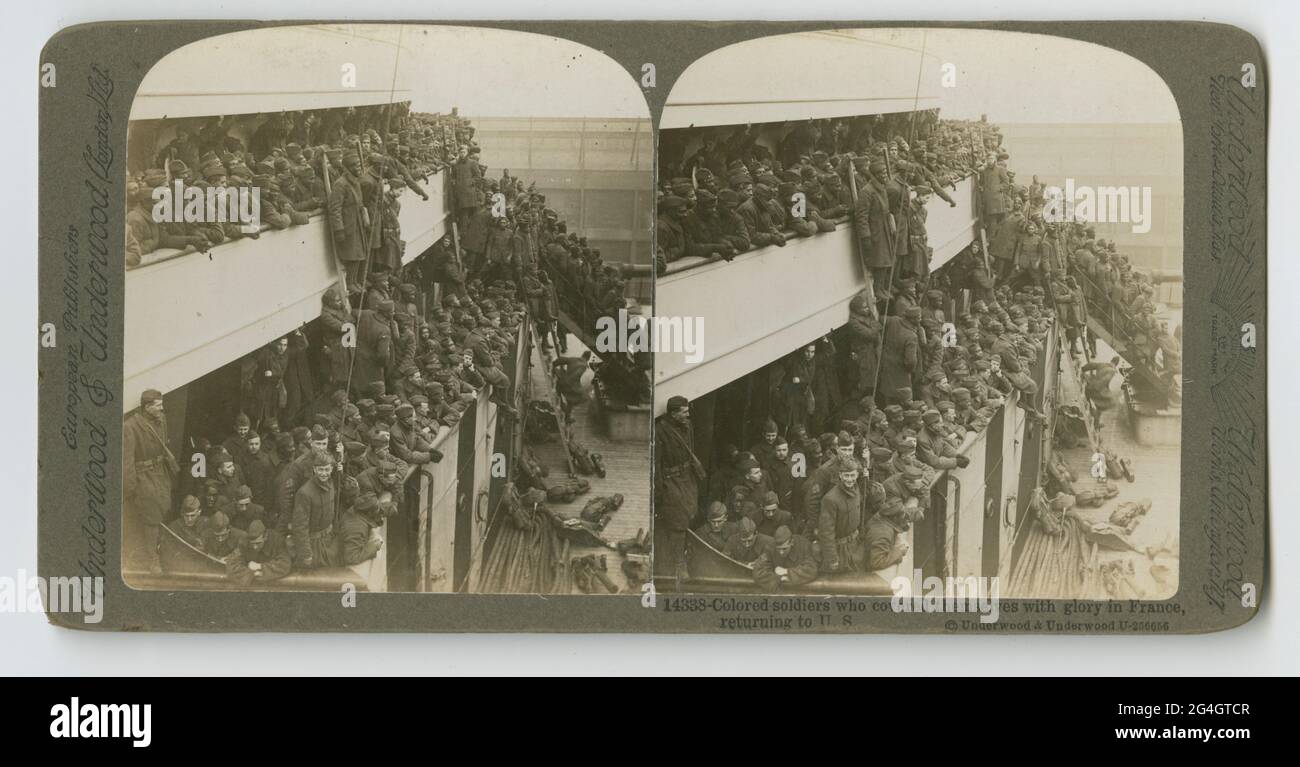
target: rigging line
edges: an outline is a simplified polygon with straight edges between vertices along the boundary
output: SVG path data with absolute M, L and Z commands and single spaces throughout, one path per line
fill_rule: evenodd
M 914 135 L 914 126 L 916 113 L 919 102 L 919 92 L 923 73 L 925 57 L 925 52 L 927 40 L 927 31 L 922 29 L 922 40 L 918 65 L 918 72 L 914 97 L 913 109 L 909 121 L 908 140 L 909 144 L 913 141 Z
M 382 227 L 384 183 L 387 160 L 386 158 L 380 172 L 380 179 L 375 191 L 377 196 L 376 215 L 371 222 L 370 231 L 367 237 L 365 257 L 358 287 L 361 293 L 358 310 L 358 332 L 360 324 L 360 312 L 365 310 L 368 277 L 375 243 L 376 234 Z M 380 141 L 381 146 L 389 132 L 393 109 L 400 58 L 402 36 L 405 25 L 399 25 L 398 35 L 388 104 L 385 111 L 385 129 Z M 354 348 L 347 378 L 346 389 L 350 393 L 357 354 Z M 363 169 L 366 158 L 360 157 Z M 362 154 L 358 139 L 358 155 Z

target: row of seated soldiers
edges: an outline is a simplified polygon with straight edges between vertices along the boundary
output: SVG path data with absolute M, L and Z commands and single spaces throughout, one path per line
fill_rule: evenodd
M 177 129 L 177 137 L 157 154 L 156 164 L 128 176 L 127 266 L 139 266 L 141 257 L 161 248 L 191 249 L 203 252 L 226 241 L 260 237 L 260 231 L 244 228 L 240 222 L 158 222 L 154 218 L 155 190 L 180 180 L 187 188 L 258 188 L 261 223 L 273 230 L 306 224 L 310 213 L 328 206 L 332 197 L 343 198 L 350 187 L 356 190 L 361 207 L 373 207 L 379 196 L 376 191 L 386 187 L 394 199 L 406 187 L 427 200 L 429 195 L 420 184 L 451 161 L 453 148 L 444 146 L 443 132 L 431 124 L 407 118 L 392 132 L 381 134 L 384 127 L 363 127 L 358 134 L 342 131 L 342 123 L 330 123 L 339 129 L 310 132 L 323 140 L 317 144 L 301 144 L 291 138 L 295 133 L 282 131 L 269 138 L 259 127 L 246 147 L 241 139 L 228 134 L 236 122 L 214 117 L 196 133 L 184 125 Z M 393 199 L 379 216 L 390 241 L 375 237 L 375 246 L 400 253 L 395 232 L 397 208 Z M 323 161 L 328 162 L 331 189 L 327 192 L 323 176 Z M 277 122 L 279 116 L 269 116 L 262 127 Z M 346 110 L 317 110 L 325 115 Z
M 339 387 L 330 398 L 328 411 L 315 413 L 302 424 L 282 431 L 279 418 L 252 419 L 242 412 L 233 419 L 233 432 L 219 444 L 196 438 L 196 452 L 203 456 L 204 471 L 185 488 L 179 515 L 167 524 L 181 539 L 229 565 L 231 577 L 245 584 L 286 576 L 290 571 L 356 564 L 374 557 L 382 544 L 377 528 L 403 508 L 404 481 L 411 467 L 440 461 L 443 455 L 435 446 L 441 434 L 457 423 L 488 383 L 478 371 L 470 344 L 503 344 L 526 315 L 518 305 L 501 314 L 491 298 L 477 294 L 478 284 L 464 301 L 452 295 L 429 313 L 429 322 L 416 323 L 409 315 L 420 315 L 416 304 L 404 304 L 401 325 L 416 328 L 401 334 L 399 343 L 409 343 L 397 367 L 379 367 L 379 376 L 353 391 Z M 374 309 L 361 309 L 361 318 L 380 320 L 397 316 L 383 290 L 397 275 L 377 276 L 365 298 Z M 470 329 L 468 319 L 484 316 L 480 303 L 504 325 Z M 493 388 L 493 398 L 509 399 L 509 379 L 488 371 L 505 389 Z M 488 288 L 510 306 L 514 288 L 494 285 Z M 249 569 L 248 561 L 264 565 L 275 560 L 276 565 Z M 413 297 L 415 292 L 398 288 L 400 294 Z M 289 557 L 284 568 L 277 551 Z
M 783 246 L 789 236 L 806 237 L 836 229 L 836 219 L 851 215 L 865 262 L 878 280 L 897 266 L 901 273 L 923 278 L 927 273 L 931 254 L 925 229 L 928 202 L 932 194 L 955 206 L 945 187 L 955 188 L 956 182 L 977 171 L 976 158 L 983 156 L 984 137 L 962 141 L 957 130 L 942 126 L 927 139 L 909 140 L 902 134 L 832 153 L 818 147 L 779 159 L 753 139 L 755 130 L 747 128 L 748 143 L 721 145 L 705 130 L 704 145 L 683 165 L 690 175 L 666 176 L 658 198 L 657 265 L 662 272 L 668 263 L 690 256 L 731 258 L 750 249 L 772 245 Z M 798 125 L 787 134 L 787 139 L 807 129 Z M 799 146 L 816 147 L 816 142 L 795 142 Z M 855 204 L 852 189 L 859 191 Z
M 1038 389 L 1028 372 L 1044 351 L 1047 328 L 1044 295 L 1034 286 L 1014 295 L 1003 285 L 992 303 L 976 300 L 945 342 L 941 336 L 917 346 L 928 350 L 921 383 L 881 392 L 883 409 L 873 395 L 863 396 L 853 408 L 841 409 L 840 431 L 811 436 L 802 422 L 782 430 L 772 418 L 763 425 L 762 439 L 745 451 L 725 445 L 706 488 L 709 503 L 696 531 L 700 538 L 737 561 L 754 566 L 755 579 L 766 588 L 805 583 L 820 574 L 882 570 L 901 561 L 908 548 L 903 534 L 929 508 L 929 490 L 940 472 L 969 464 L 962 450 L 968 439 L 982 431 L 1013 391 L 1021 392 L 1017 403 L 1037 418 L 1030 401 Z M 773 548 L 779 538 L 787 541 L 780 565 L 773 565 Z M 817 562 L 811 570 L 791 566 L 789 557 Z M 771 568 L 803 573 L 784 581 Z

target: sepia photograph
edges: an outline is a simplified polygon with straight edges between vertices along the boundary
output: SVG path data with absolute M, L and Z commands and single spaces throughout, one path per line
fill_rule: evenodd
M 123 575 L 137 589 L 593 594 L 638 593 L 650 580 L 650 354 L 602 343 L 598 331 L 609 318 L 650 315 L 652 298 L 653 140 L 647 104 L 627 69 L 597 50 L 554 37 L 516 31 L 418 24 L 335 24 L 271 27 L 205 38 L 172 51 L 146 73 L 130 107 L 127 144 L 123 423 Z
M 1183 128 L 1172 93 L 1160 76 L 1135 58 L 1100 45 L 1045 35 L 989 30 L 909 28 L 824 30 L 769 36 L 723 47 L 695 60 L 672 86 L 659 127 L 656 228 L 656 306 L 661 315 L 698 317 L 709 338 L 701 361 L 661 349 L 655 366 L 655 584 L 661 592 L 892 596 L 899 611 L 921 597 L 1165 601 L 1179 592 L 1183 270 Z

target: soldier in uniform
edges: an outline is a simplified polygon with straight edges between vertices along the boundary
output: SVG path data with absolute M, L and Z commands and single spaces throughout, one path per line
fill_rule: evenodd
M 720 502 L 714 501 L 709 505 L 706 516 L 706 522 L 697 528 L 696 535 L 707 544 L 718 551 L 724 551 L 730 538 L 739 528 L 738 523 L 729 522 L 727 507 Z
M 906 556 L 909 546 L 903 534 L 910 528 L 910 520 L 903 501 L 897 497 L 891 495 L 884 503 L 881 509 L 868 520 L 865 533 L 866 540 L 867 568 L 873 572 L 882 570 L 897 564 Z
M 794 524 L 793 515 L 788 511 L 780 507 L 780 502 L 776 492 L 768 490 L 763 497 L 761 506 L 756 506 L 755 512 L 746 518 L 753 522 L 758 532 L 765 536 L 772 536 L 778 528 L 784 526 L 789 527 Z
M 655 481 L 654 508 L 656 515 L 656 530 L 664 530 L 663 544 L 657 550 L 664 563 L 664 572 L 674 572 L 679 579 L 688 577 L 685 558 L 686 548 L 686 532 L 697 514 L 699 498 L 699 483 L 706 475 L 694 451 L 694 437 L 690 422 L 689 402 L 683 397 L 673 396 L 668 401 L 665 415 L 658 419 L 654 440 L 655 462 Z
M 752 519 L 745 517 L 740 520 L 735 530 L 725 544 L 723 551 L 728 557 L 744 564 L 752 566 L 758 559 L 766 553 L 772 544 L 772 538 L 768 535 L 760 533 Z
M 355 154 L 349 153 L 342 159 L 345 172 L 331 178 L 331 190 L 328 206 L 331 235 L 333 239 L 335 256 L 345 267 L 348 285 L 359 285 L 368 254 L 366 240 L 368 232 L 367 221 L 368 216 L 359 179 L 360 161 Z
M 280 411 L 287 401 L 287 390 L 284 385 L 284 378 L 289 360 L 287 353 L 289 343 L 287 337 L 282 337 L 264 347 L 259 351 L 255 360 L 251 381 L 255 405 L 254 416 L 260 424 L 273 419 L 279 420 Z
M 921 348 L 919 331 L 920 307 L 910 306 L 903 316 L 888 316 L 885 320 L 879 385 L 877 391 L 884 394 L 882 404 L 902 404 L 897 393 L 900 389 L 911 388 L 914 376 L 921 367 Z
M 202 516 L 202 507 L 198 499 L 191 495 L 186 495 L 182 501 L 180 515 L 176 518 L 167 523 L 168 528 L 179 538 L 192 546 L 201 550 L 203 535 L 206 528 L 206 521 Z
M 303 484 L 294 495 L 291 528 L 294 547 L 295 565 L 307 569 L 332 566 L 337 563 L 337 542 L 333 525 L 336 513 L 335 502 L 335 489 L 331 481 L 335 463 L 325 451 L 314 450 L 311 454 L 312 479 Z
M 291 558 L 284 536 L 276 530 L 270 530 L 260 521 L 253 521 L 238 547 L 227 560 L 227 575 L 230 580 L 246 588 L 259 583 L 266 583 L 283 578 L 291 572 Z
M 126 418 L 123 428 L 124 492 L 127 533 L 124 539 L 129 542 L 128 556 L 134 559 L 138 566 L 147 567 L 152 574 L 161 573 L 161 567 L 158 553 L 160 526 L 171 511 L 173 483 L 179 472 L 179 466 L 166 441 L 167 430 L 162 393 L 150 388 L 141 394 L 141 409 Z
M 823 571 L 829 573 L 862 570 L 864 552 L 861 540 L 864 506 L 858 483 L 860 476 L 858 465 L 854 459 L 837 456 L 831 464 L 832 471 L 838 476 L 838 483 L 822 497 L 818 527 L 818 537 Z
M 774 535 L 771 547 L 754 563 L 753 572 L 755 583 L 765 592 L 777 592 L 784 588 L 797 588 L 815 580 L 819 569 L 815 547 L 802 535 L 793 535 L 789 527 L 779 527 Z
M 375 495 L 367 492 L 360 495 L 353 506 L 343 516 L 339 533 L 342 564 L 350 566 L 358 565 L 375 557 L 383 546 L 384 541 L 378 530 L 383 521 L 381 505 Z
M 202 549 L 206 554 L 219 560 L 224 563 L 229 563 L 248 537 L 245 531 L 232 528 L 229 517 L 223 511 L 215 511 L 210 518 L 209 524 L 204 531 L 202 537 Z

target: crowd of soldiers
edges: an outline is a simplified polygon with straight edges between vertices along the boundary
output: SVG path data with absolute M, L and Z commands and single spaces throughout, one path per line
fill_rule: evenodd
M 168 563 L 159 559 L 158 526 L 164 524 L 183 541 L 228 565 L 230 578 L 247 585 L 322 567 L 355 565 L 374 557 L 383 543 L 377 528 L 400 511 L 409 467 L 438 462 L 443 457 L 436 445 L 486 389 L 506 417 L 514 416 L 511 372 L 518 328 L 528 318 L 511 282 L 471 283 L 463 296 L 448 293 L 426 313 L 420 308 L 428 302 L 415 283 L 399 282 L 399 273 L 377 273 L 356 312 L 349 314 L 337 292 L 327 291 L 321 318 L 323 345 L 314 350 L 325 358 L 327 399 L 311 401 L 304 412 L 291 413 L 285 409 L 289 338 L 279 339 L 243 361 L 242 411 L 232 418 L 224 439 L 190 436 L 186 464 L 200 461 L 204 471 L 183 474 L 169 444 L 161 392 L 150 390 L 141 395 L 141 408 L 124 422 L 126 509 L 136 566 L 163 573 Z M 355 332 L 356 348 L 345 345 L 343 336 Z M 292 337 L 305 348 L 306 335 L 296 331 Z
M 429 196 L 421 184 L 456 160 L 456 150 L 473 135 L 466 119 L 453 115 L 411 115 L 405 103 L 390 106 L 352 107 L 252 115 L 218 116 L 182 121 L 174 126 L 174 138 L 160 148 L 146 143 L 157 135 L 159 126 L 153 123 L 132 124 L 131 165 L 126 187 L 128 199 L 126 258 L 128 268 L 139 266 L 142 257 L 161 248 L 204 252 L 221 243 L 305 224 L 316 211 L 328 212 L 338 254 L 355 280 L 370 249 L 390 264 L 400 259 L 400 234 L 394 230 L 397 210 L 389 206 L 379 213 L 379 194 L 398 196 L 407 187 L 426 200 Z M 239 221 L 159 222 L 154 219 L 155 190 L 162 186 L 170 191 L 175 180 L 190 188 L 259 189 L 261 229 L 247 231 Z M 383 221 L 373 240 L 367 243 L 355 236 L 372 212 Z
M 661 159 L 657 225 L 657 268 L 685 257 L 719 257 L 727 260 L 754 248 L 785 245 L 788 240 L 834 230 L 839 222 L 849 220 L 856 229 L 864 262 L 876 276 L 896 268 L 921 279 L 929 271 L 925 238 L 926 203 L 934 195 L 955 206 L 947 191 L 976 171 L 990 127 L 987 123 L 939 120 L 934 110 L 907 114 L 819 120 L 788 124 L 666 131 Z M 775 150 L 758 139 L 771 137 Z
M 246 585 L 323 567 L 358 564 L 374 557 L 382 543 L 377 530 L 386 518 L 398 515 L 409 467 L 440 461 L 439 435 L 455 425 L 486 388 L 504 416 L 515 418 L 513 364 L 520 324 L 532 318 L 542 344 L 564 343 L 556 324 L 556 301 L 594 298 L 601 307 L 622 306 L 623 276 L 546 206 L 544 196 L 505 173 L 500 182 L 487 182 L 470 124 L 456 117 L 449 177 L 459 242 L 450 230 L 425 254 L 406 265 L 375 250 L 343 275 L 347 291 L 331 289 L 323 293 L 320 322 L 278 339 L 240 361 L 240 410 L 212 440 L 192 434 L 187 440 L 206 468 L 197 478 L 186 478 L 170 446 L 161 392 L 149 390 L 125 423 L 125 473 L 129 552 L 136 566 L 158 574 L 168 566 L 158 555 L 161 524 L 195 548 L 228 564 L 230 577 Z M 568 406 L 582 395 L 581 372 L 591 361 L 590 356 L 557 358 Z M 405 184 L 398 176 L 372 179 L 375 221 L 385 221 L 396 201 L 390 192 Z M 421 135 L 433 135 L 444 117 L 415 114 L 403 124 Z M 365 220 L 334 230 L 335 239 L 364 240 Z M 562 274 L 576 288 L 556 290 L 546 270 Z M 360 154 L 343 154 L 344 169 L 353 169 Z M 503 215 L 492 215 L 498 190 L 504 197 Z M 382 166 L 376 156 L 367 170 Z
M 761 438 L 750 446 L 721 444 L 707 466 L 695 453 L 690 401 L 673 396 L 656 427 L 655 511 L 668 549 L 659 551 L 660 570 L 687 579 L 691 537 L 750 567 L 757 585 L 767 591 L 803 586 L 821 575 L 879 571 L 902 561 L 908 549 L 906 530 L 929 511 L 929 489 L 941 471 L 967 466 L 963 448 L 1011 398 L 1030 420 L 1042 421 L 1033 373 L 1046 355 L 1055 318 L 1060 320 L 1087 376 L 1109 383 L 1118 362 L 1090 363 L 1095 353 L 1085 326 L 1088 301 L 1124 304 L 1152 330 L 1151 295 L 1123 257 L 1085 225 L 1042 222 L 1042 184 L 1016 186 L 999 130 L 986 122 L 937 121 L 924 112 L 915 131 L 907 118 L 822 121 L 796 126 L 773 152 L 752 140 L 757 132 L 748 126 L 725 141 L 707 134 L 701 147 L 675 167 L 660 202 L 661 255 L 667 262 L 686 256 L 732 256 L 745 250 L 829 230 L 838 216 L 850 214 L 868 276 L 867 287 L 850 302 L 848 324 L 746 377 L 747 420 L 762 424 Z M 936 274 L 930 274 L 923 207 L 930 194 L 966 175 L 975 175 L 989 254 L 978 238 Z M 782 202 L 799 191 L 810 201 L 803 222 Z M 852 168 L 858 201 L 843 193 Z M 926 136 L 909 143 L 903 135 Z

